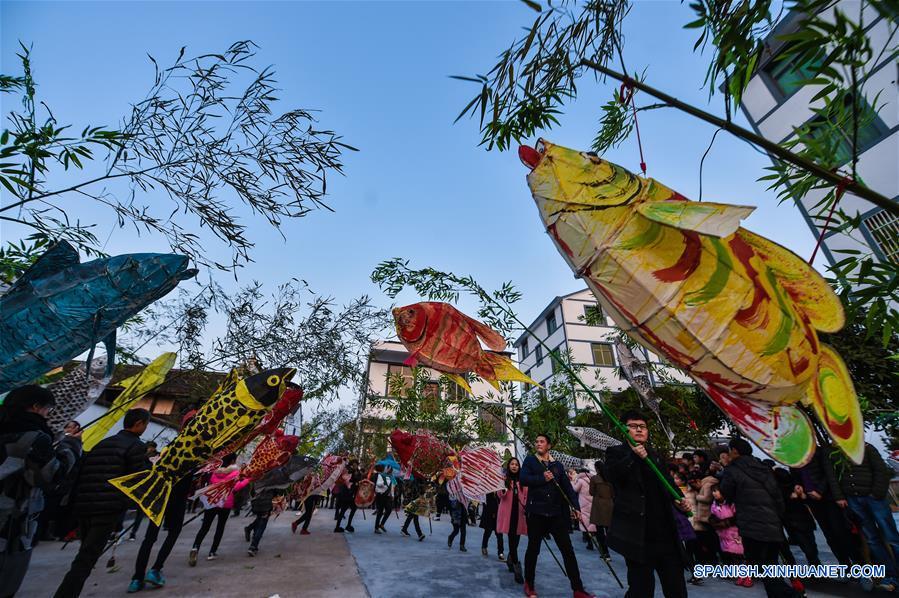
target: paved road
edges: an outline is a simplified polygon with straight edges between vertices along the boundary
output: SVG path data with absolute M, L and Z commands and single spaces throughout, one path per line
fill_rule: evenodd
M 480 554 L 481 529 L 468 527 L 467 553 L 447 549 L 446 539 L 451 527 L 447 519 L 432 523 L 431 531 L 424 520 L 425 542 L 399 535 L 400 521 L 394 515 L 387 524 L 387 535 L 373 535 L 373 515 L 357 513 L 355 534 L 333 534 L 333 510 L 316 511 L 310 537 L 290 534 L 291 512 L 283 515 L 269 525 L 256 558 L 248 557 L 241 527 L 250 520 L 243 517 L 230 519 L 217 561 L 206 562 L 204 551 L 196 568 L 188 568 L 187 555 L 200 522 L 195 521 L 186 526 L 164 570 L 169 582 L 164 590 L 147 590 L 138 596 L 191 598 L 202 596 L 267 598 L 277 595 L 283 598 L 303 597 L 388 598 L 432 597 L 447 598 L 487 598 L 521 596 L 521 591 L 504 564 L 496 560 L 495 539 L 491 541 L 489 558 Z M 38 545 L 19 597 L 44 598 L 51 596 L 74 556 L 76 543 L 60 551 L 61 543 L 51 542 Z M 106 554 L 86 584 L 83 597 L 123 596 L 128 585 L 139 542 L 125 542 L 116 549 L 117 571 L 106 573 Z M 582 576 L 588 589 L 600 596 L 619 597 L 624 595 L 596 554 L 575 541 Z M 545 548 L 538 563 L 537 590 L 542 598 L 572 596 L 565 576 Z M 702 587 L 687 586 L 691 597 L 704 598 L 759 598 L 765 595 L 762 587 L 742 588 L 722 580 L 707 580 Z M 857 585 L 826 582 L 809 585 L 809 596 L 836 597 L 873 596 L 862 592 Z M 613 555 L 612 565 L 623 580 L 627 573 L 620 556 Z M 834 562 L 822 539 L 818 538 L 823 562 Z M 527 542 L 523 540 L 519 549 L 521 558 Z M 211 533 L 205 541 L 205 551 L 211 542 Z

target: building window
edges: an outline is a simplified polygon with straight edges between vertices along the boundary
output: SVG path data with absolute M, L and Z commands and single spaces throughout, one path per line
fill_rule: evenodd
M 609 343 L 591 343 L 591 345 L 593 356 L 594 364 L 598 366 L 615 366 L 612 347 Z
M 840 122 L 822 115 L 811 120 L 804 127 L 809 137 L 819 142 L 826 142 L 829 154 L 833 156 L 834 166 L 841 166 L 848 163 L 852 159 L 853 119 L 850 117 Z M 886 126 L 873 109 L 864 99 L 860 99 L 858 122 L 857 145 L 859 155 L 877 144 L 883 137 L 887 130 Z M 850 107 L 853 100 L 852 94 L 846 94 L 842 100 Z
M 478 416 L 481 429 L 485 431 L 490 437 L 499 438 L 505 437 L 506 428 L 505 427 L 505 408 L 501 405 L 486 405 L 478 407 Z
M 789 45 L 763 67 L 763 71 L 776 87 L 785 99 L 790 97 L 803 87 L 804 81 L 814 78 L 822 64 L 822 60 L 824 56 L 822 52 L 816 52 L 812 57 L 806 52 L 793 53 L 789 58 L 781 59 L 785 52 L 790 52 L 793 45 Z
M 414 384 L 414 376 L 411 367 L 393 364 L 388 364 L 387 386 L 385 396 L 391 396 L 394 390 L 399 390 L 395 387 L 399 384 L 400 378 L 402 381 L 402 388 L 405 392 L 411 390 Z
M 553 334 L 558 327 L 555 311 L 553 310 L 547 317 L 546 322 L 548 334 L 549 335 Z
M 528 353 L 528 340 L 529 339 L 525 338 L 522 343 L 521 347 L 522 353 L 522 358 L 527 357 Z
M 864 224 L 884 258 L 893 263 L 899 263 L 899 217 L 882 209 L 864 218 Z
M 543 355 L 542 346 L 538 344 L 535 348 L 536 359 L 536 363 L 538 366 L 542 364 L 543 359 Z
M 605 326 L 605 318 L 601 306 L 595 304 L 584 306 L 584 315 L 585 323 L 590 326 Z
M 523 386 L 523 391 L 525 394 L 530 392 L 533 387 L 534 386 L 528 383 L 524 383 Z M 529 378 L 531 378 L 531 370 L 526 370 L 525 375 Z
M 561 346 L 551 351 L 551 361 L 552 373 L 556 374 L 563 369 L 560 363 L 561 358 L 562 360 Z
M 466 398 L 467 392 L 462 387 L 452 380 L 446 380 L 446 400 L 450 402 L 463 402 Z

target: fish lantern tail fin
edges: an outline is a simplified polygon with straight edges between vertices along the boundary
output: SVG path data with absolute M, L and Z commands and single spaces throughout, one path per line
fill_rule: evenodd
M 836 445 L 856 464 L 861 464 L 864 456 L 864 423 L 857 397 L 851 378 L 845 364 L 839 354 L 829 346 L 822 344 L 816 375 L 811 379 L 804 403 L 810 404 L 820 422 Z
M 110 483 L 134 501 L 155 525 L 161 525 L 163 516 L 172 488 L 172 482 L 157 473 L 153 469 L 149 469 L 109 480 Z
M 791 405 L 775 405 L 762 401 L 750 399 L 710 383 L 702 378 L 694 376 L 694 379 L 717 407 L 734 423 L 741 433 L 763 450 L 769 457 L 789 467 L 802 467 L 810 461 L 814 454 L 816 445 L 814 430 L 808 417 L 801 408 Z
M 446 373 L 445 376 L 452 381 L 465 390 L 468 394 L 473 394 L 472 390 L 467 380 L 462 376 L 458 374 L 454 374 Z
M 515 381 L 524 383 L 539 387 L 539 384 L 516 368 L 507 356 L 494 353 L 488 353 L 488 358 L 494 370 L 496 380 L 503 381 Z
M 209 485 L 196 491 L 191 498 L 196 498 L 201 495 L 205 496 L 211 506 L 223 501 L 233 490 L 237 483 L 237 475 L 235 477 Z

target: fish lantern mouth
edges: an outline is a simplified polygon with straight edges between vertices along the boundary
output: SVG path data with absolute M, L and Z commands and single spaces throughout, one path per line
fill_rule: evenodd
M 545 147 L 541 139 L 536 145 L 536 149 L 525 145 L 520 146 L 518 152 L 519 157 L 523 164 L 531 170 L 534 170 L 538 166 L 544 155 Z

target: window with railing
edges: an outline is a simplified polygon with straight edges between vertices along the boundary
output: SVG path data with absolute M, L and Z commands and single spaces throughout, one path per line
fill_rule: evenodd
M 882 209 L 871 214 L 864 218 L 864 225 L 875 242 L 878 249 L 885 259 L 893 263 L 899 263 L 899 217 Z
M 557 323 L 555 311 L 552 311 L 547 317 L 546 322 L 548 335 L 553 334 L 558 328 L 558 323 Z

